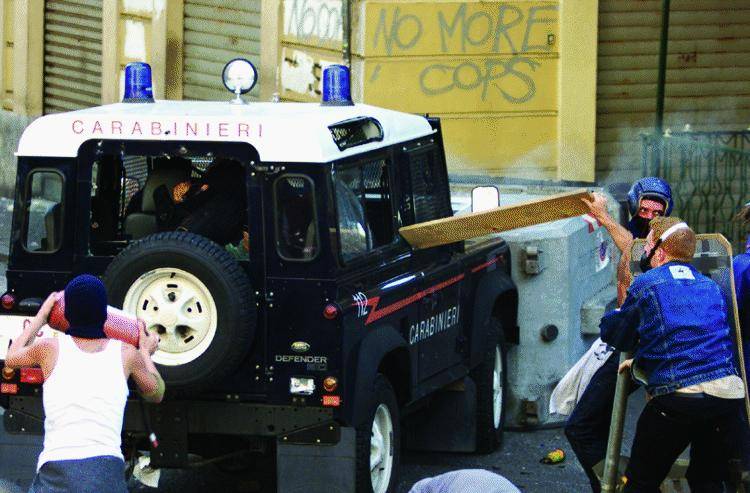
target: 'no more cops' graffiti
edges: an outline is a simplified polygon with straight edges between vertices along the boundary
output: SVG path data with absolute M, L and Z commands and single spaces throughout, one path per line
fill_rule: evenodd
M 558 5 L 549 2 L 508 4 L 479 2 L 475 3 L 433 3 L 377 5 L 377 12 L 368 11 L 369 53 L 375 56 L 440 56 L 440 60 L 421 64 L 415 81 L 424 96 L 437 96 L 455 91 L 476 91 L 483 101 L 494 93 L 513 105 L 529 102 L 537 93 L 536 71 L 544 63 L 556 63 L 552 55 L 555 44 L 558 22 Z M 377 67 L 374 72 L 379 76 Z

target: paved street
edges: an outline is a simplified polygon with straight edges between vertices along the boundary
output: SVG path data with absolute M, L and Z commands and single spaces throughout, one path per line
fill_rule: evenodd
M 404 452 L 398 493 L 407 493 L 413 484 L 420 479 L 460 468 L 484 468 L 505 476 L 526 493 L 579 493 L 587 491 L 587 481 L 580 467 L 572 454 L 561 428 L 527 432 L 506 432 L 504 444 L 500 450 L 490 455 L 482 456 L 467 454 L 421 453 Z M 226 493 L 255 491 L 255 482 L 249 477 L 240 478 L 226 475 L 211 467 L 198 470 L 184 471 L 164 471 L 158 490 L 132 483 L 132 491 L 139 493 L 195 493 L 212 490 L 220 490 Z M 30 483 L 36 458 L 41 446 L 41 437 L 26 437 L 10 436 L 0 429 L 0 493 L 3 493 L 2 480 L 10 481 L 24 488 Z M 638 392 L 631 401 L 626 428 L 625 443 L 629 444 L 632 438 L 638 407 L 643 404 L 642 392 Z M 563 448 L 568 457 L 562 464 L 550 466 L 540 464 L 539 459 L 554 448 Z

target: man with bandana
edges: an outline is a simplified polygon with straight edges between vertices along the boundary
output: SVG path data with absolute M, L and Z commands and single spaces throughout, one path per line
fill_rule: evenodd
M 596 371 L 566 423 L 565 434 L 588 478 L 593 492 L 597 493 L 601 492 L 601 485 L 593 470 L 594 466 L 605 458 L 616 385 L 619 352 L 611 351 L 603 365 Z M 670 186 L 662 179 L 655 177 L 646 177 L 635 182 L 628 193 L 628 208 L 632 217 L 626 227 L 621 225 L 610 216 L 607 209 L 607 199 L 603 194 L 595 193 L 591 201 L 583 199 L 593 217 L 610 233 L 615 244 L 622 254 L 617 273 L 618 281 L 618 306 L 624 300 L 627 289 L 632 279 L 629 268 L 630 252 L 634 238 L 645 238 L 648 233 L 649 221 L 654 218 L 671 214 L 673 204 Z M 636 389 L 633 385 L 631 391 Z
M 691 264 L 695 252 L 696 234 L 678 218 L 659 218 L 651 221 L 644 254 L 639 264 L 643 273 L 632 282 L 622 307 L 605 315 L 600 323 L 601 339 L 622 351 L 635 351 L 634 358 L 620 364 L 620 372 L 629 370 L 634 378 L 644 385 L 650 398 L 639 418 L 625 478 L 625 493 L 656 493 L 680 453 L 690 444 L 690 464 L 686 476 L 692 492 L 720 492 L 729 476 L 731 431 L 744 396 L 744 386 L 735 366 L 725 301 L 720 288 L 714 281 L 698 272 Z
M 49 296 L 35 316 L 24 323 L 24 329 L 8 349 L 5 366 L 12 369 L 38 365 L 43 372 L 44 441 L 44 446 L 37 463 L 37 473 L 29 490 L 33 493 L 58 493 L 74 491 L 82 493 L 127 493 L 123 472 L 125 467 L 121 447 L 121 436 L 124 411 L 129 391 L 127 380 L 131 378 L 144 399 L 156 403 L 162 400 L 165 389 L 164 382 L 151 358 L 158 345 L 158 336 L 145 330 L 139 335 L 139 348 L 107 338 L 103 328 L 107 317 L 107 295 L 103 283 L 95 276 L 85 274 L 76 277 L 67 284 L 64 293 L 65 308 L 64 315 L 70 326 L 66 333 L 54 337 L 35 339 L 38 332 L 45 324 L 57 298 L 54 293 Z

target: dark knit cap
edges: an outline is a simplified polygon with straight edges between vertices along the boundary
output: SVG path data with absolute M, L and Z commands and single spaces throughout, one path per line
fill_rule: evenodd
M 70 327 L 66 333 L 72 336 L 91 339 L 106 338 L 103 327 L 107 317 L 107 297 L 106 290 L 102 282 L 95 276 L 84 274 L 76 277 L 67 284 L 64 292 L 65 308 L 64 313 Z

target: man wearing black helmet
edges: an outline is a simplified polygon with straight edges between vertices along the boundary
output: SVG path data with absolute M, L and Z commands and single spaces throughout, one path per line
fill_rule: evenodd
M 619 359 L 619 353 L 610 351 L 604 364 L 596 371 L 566 423 L 565 433 L 577 457 L 589 479 L 592 489 L 596 493 L 601 492 L 601 486 L 593 471 L 593 466 L 605 458 L 616 384 Z M 622 255 L 617 274 L 618 282 L 618 306 L 622 303 L 632 278 L 629 268 L 630 252 L 634 238 L 645 238 L 649 230 L 649 221 L 655 217 L 668 215 L 672 212 L 673 204 L 671 189 L 667 182 L 657 177 L 646 177 L 635 182 L 628 193 L 628 206 L 631 218 L 626 227 L 622 226 L 609 215 L 607 208 L 607 199 L 603 194 L 595 193 L 592 201 L 583 199 L 593 217 L 606 228 Z

